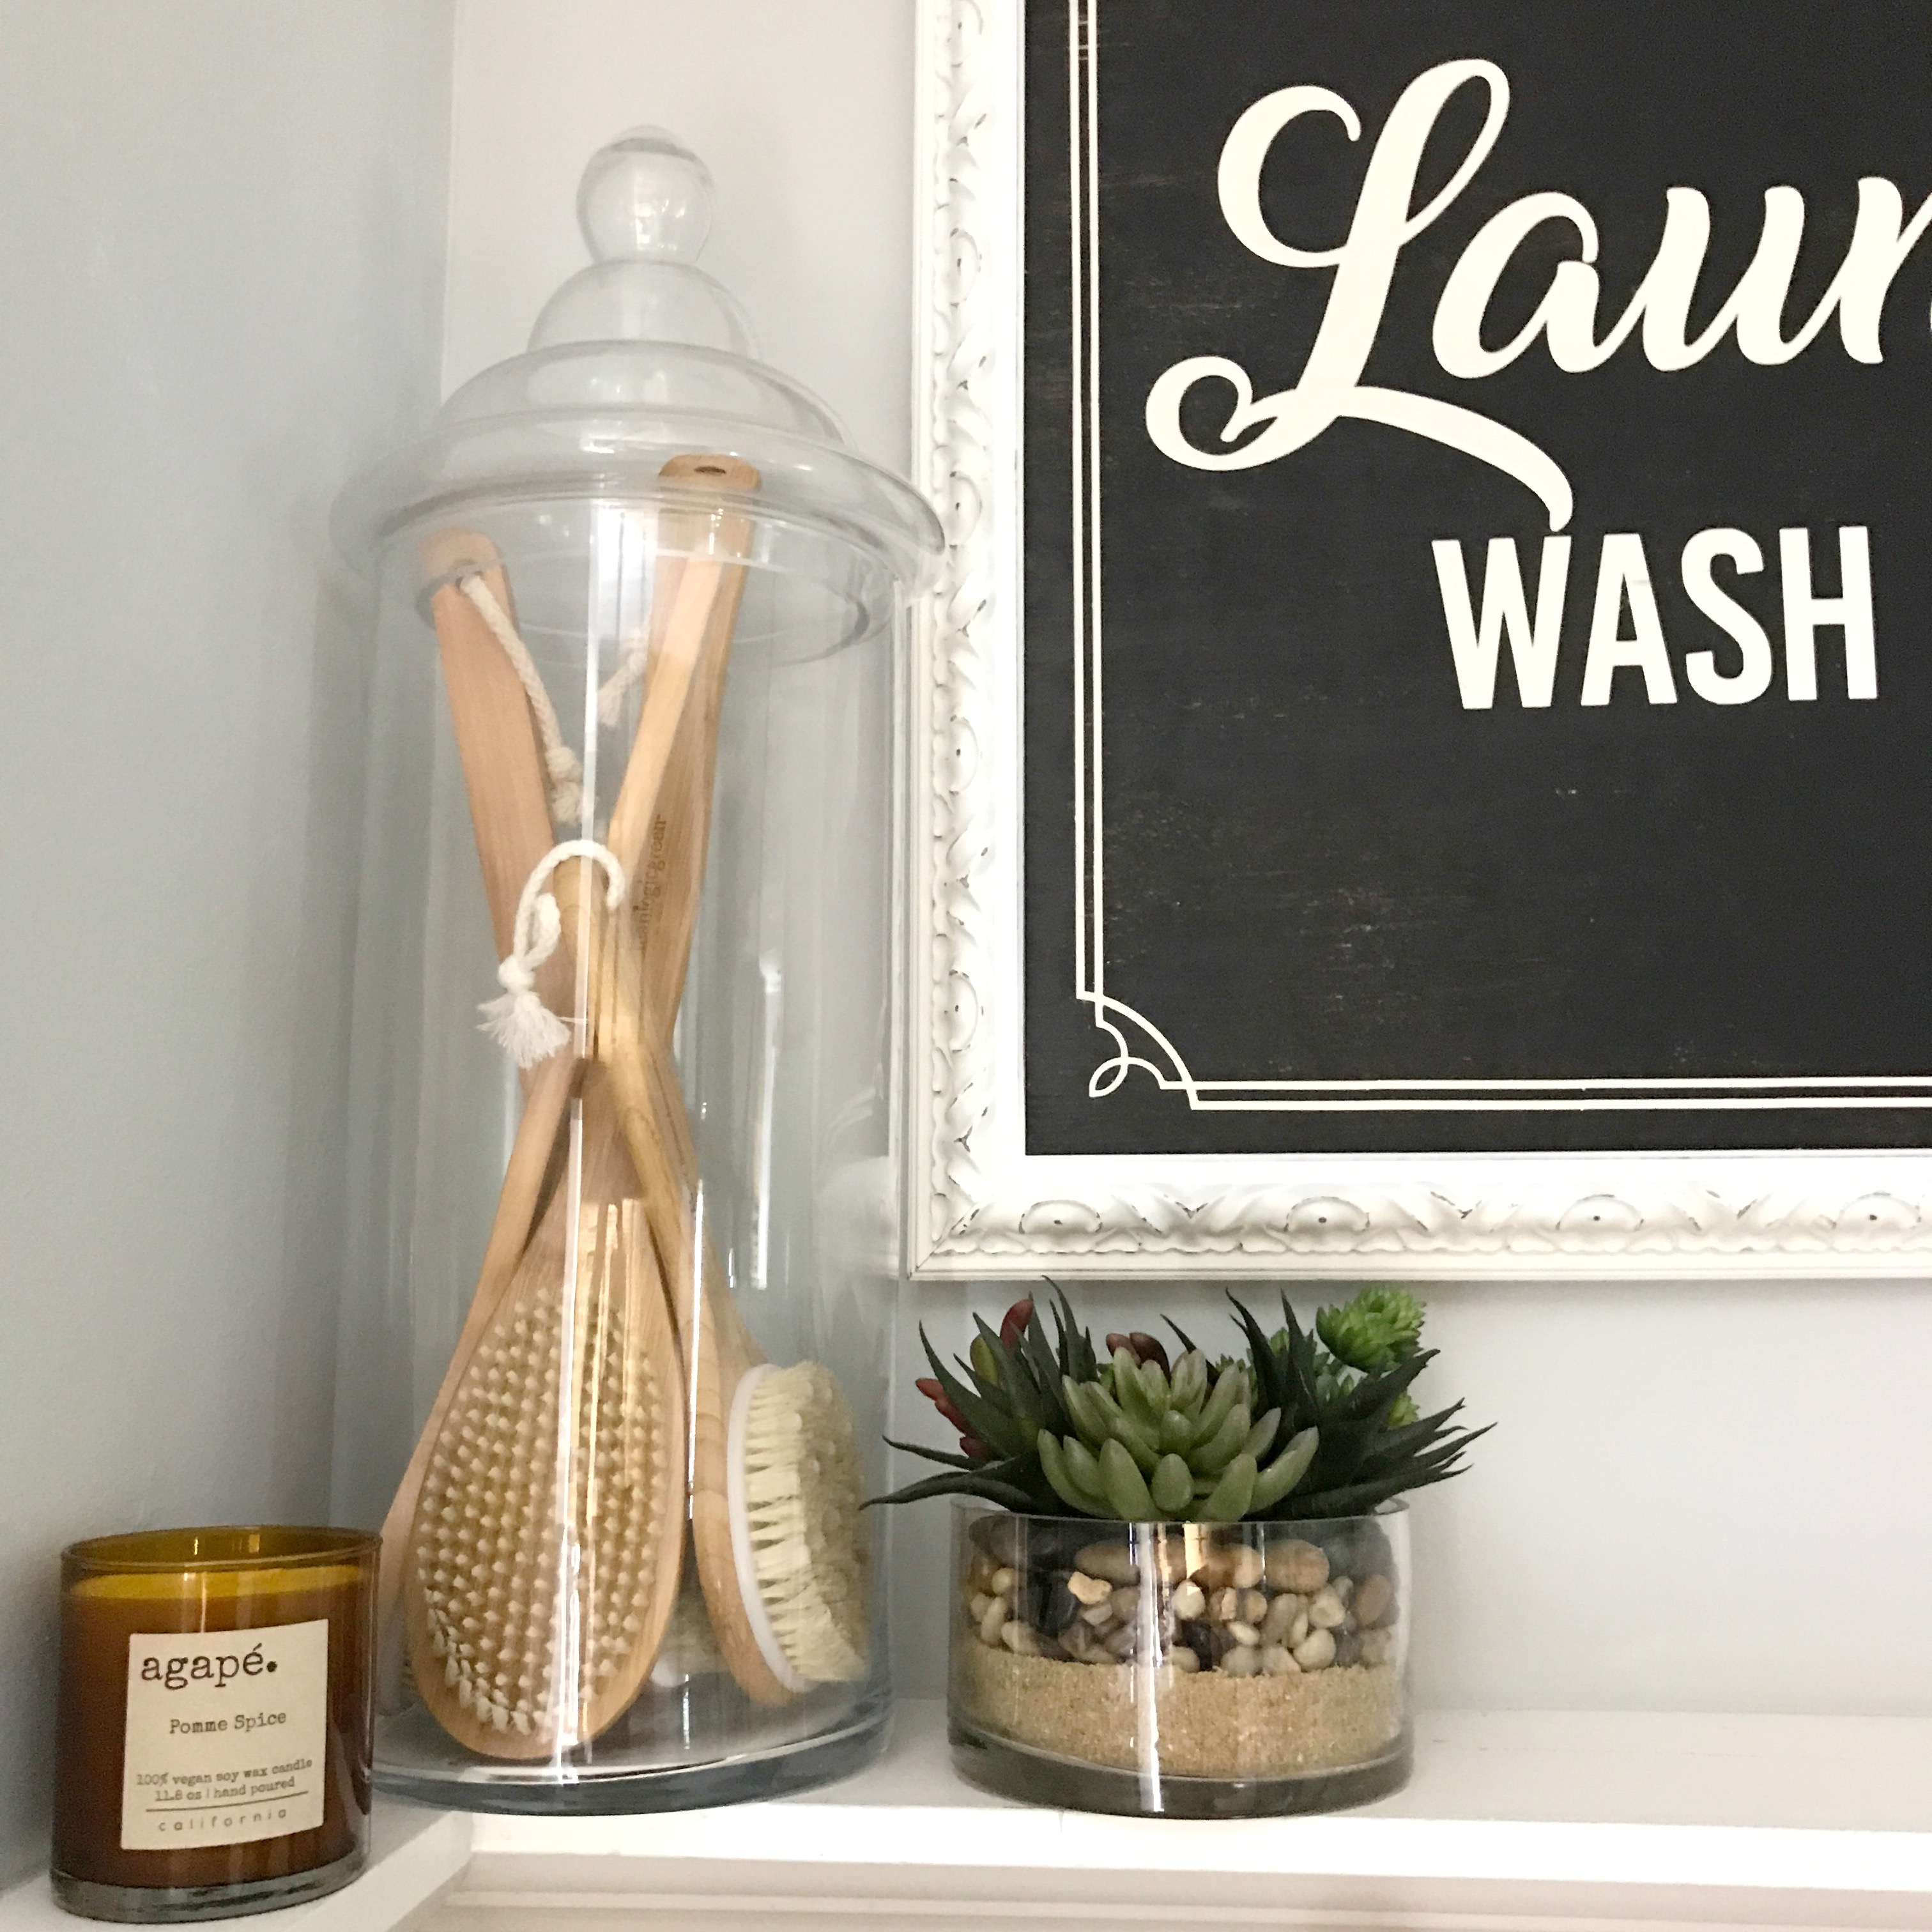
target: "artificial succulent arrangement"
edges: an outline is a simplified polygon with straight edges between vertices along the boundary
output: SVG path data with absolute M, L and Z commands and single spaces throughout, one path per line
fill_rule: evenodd
M 1246 1353 L 1212 1359 L 1170 1319 L 1182 1352 L 1173 1360 L 1158 1339 L 1142 1333 L 1108 1334 L 1104 1358 L 1057 1289 L 1052 1339 L 1032 1299 L 1015 1302 L 996 1332 L 982 1320 L 967 1358 L 949 1367 L 920 1329 L 933 1375 L 916 1384 L 961 1436 L 958 1454 L 894 1442 L 945 1470 L 878 1500 L 896 1504 L 945 1494 L 972 1495 L 1024 1514 L 1077 1514 L 1115 1521 L 1277 1521 L 1359 1516 L 1399 1495 L 1459 1474 L 1468 1446 L 1486 1430 L 1454 1427 L 1461 1402 L 1420 1415 L 1408 1391 L 1437 1352 L 1420 1347 L 1424 1308 L 1402 1289 L 1378 1286 L 1318 1312 L 1312 1331 L 1304 1330 L 1283 1295 L 1282 1326 L 1270 1334 L 1231 1294 Z

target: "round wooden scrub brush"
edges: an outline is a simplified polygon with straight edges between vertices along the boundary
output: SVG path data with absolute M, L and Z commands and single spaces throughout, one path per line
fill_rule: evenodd
M 683 1413 L 676 1352 L 646 1228 L 635 1199 L 608 1199 L 610 1170 L 624 1163 L 609 1128 L 593 1119 L 594 1088 L 586 1098 L 584 1141 L 586 1172 L 578 1212 L 578 1262 L 574 1293 L 566 1270 L 569 1190 L 560 1188 L 533 1237 L 512 1286 L 456 1388 L 427 1468 L 412 1524 L 404 1595 L 412 1671 L 423 1701 L 452 1736 L 484 1755 L 517 1760 L 548 1756 L 591 1741 L 629 1706 L 652 1666 L 676 1597 L 683 1525 Z
M 808 1360 L 783 1369 L 765 1364 L 749 1370 L 734 1395 L 727 1459 L 728 1494 L 734 1550 L 752 1631 L 772 1673 L 789 1691 L 802 1692 L 816 1683 L 857 1681 L 868 1670 L 869 1565 L 860 1504 L 862 1478 L 852 1412 L 836 1379 L 826 1366 Z

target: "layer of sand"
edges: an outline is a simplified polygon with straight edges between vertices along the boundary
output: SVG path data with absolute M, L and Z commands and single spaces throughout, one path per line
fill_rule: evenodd
M 1396 1742 L 1402 1726 L 1401 1676 L 1394 1667 L 1355 1666 L 1286 1676 L 1230 1677 L 1218 1672 L 1174 1676 L 1154 1694 L 1154 1727 L 1161 1768 L 1176 1775 L 1265 1778 L 1333 1769 L 1374 1760 Z M 1140 1712 L 1136 1699 L 1144 1673 L 1130 1667 L 1096 1666 L 1016 1654 L 969 1640 L 955 1646 L 953 1693 L 962 1712 L 988 1730 L 1054 1755 L 1129 1770 L 1139 1766 Z

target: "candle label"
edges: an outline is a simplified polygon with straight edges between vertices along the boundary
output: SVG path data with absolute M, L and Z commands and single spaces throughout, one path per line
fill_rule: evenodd
M 291 1625 L 226 1631 L 130 1636 L 121 1844 L 123 1850 L 163 1850 L 259 1840 L 318 1828 L 323 1821 L 329 1623 L 326 1618 Z

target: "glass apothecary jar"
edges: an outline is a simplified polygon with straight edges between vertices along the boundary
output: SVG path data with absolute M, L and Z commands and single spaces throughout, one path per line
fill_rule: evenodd
M 948 1719 L 955 1764 L 970 1780 L 1009 1796 L 1067 1808 L 1148 1816 L 1232 1817 L 1334 1810 L 1388 1794 L 1406 1782 L 1412 1758 L 1407 1660 L 1408 1556 L 1406 1507 L 1395 1502 L 1366 1516 L 1284 1522 L 1120 1523 L 1020 1515 L 966 1500 L 954 1503 Z
M 742 311 L 694 261 L 710 219 L 710 177 L 668 135 L 644 128 L 602 150 L 584 175 L 578 214 L 595 260 L 544 307 L 528 350 L 460 388 L 430 431 L 344 496 L 338 538 L 379 584 L 352 1026 L 350 1278 L 338 1397 L 338 1497 L 384 1522 L 376 1780 L 389 1790 L 470 1807 L 548 1810 L 648 1809 L 766 1796 L 848 1770 L 876 1748 L 887 1702 L 866 1495 L 884 1417 L 896 1243 L 892 925 L 898 614 L 939 550 L 937 520 L 908 486 L 854 455 L 823 404 L 758 360 Z

